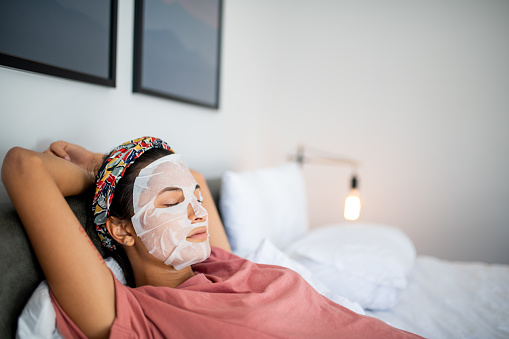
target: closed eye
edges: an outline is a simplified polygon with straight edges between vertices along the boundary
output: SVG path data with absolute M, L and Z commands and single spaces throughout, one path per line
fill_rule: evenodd
M 154 202 L 154 206 L 157 208 L 166 208 L 175 206 L 184 201 L 183 193 L 181 189 L 177 187 L 167 187 L 162 190 L 157 196 Z
M 179 202 L 171 204 L 163 204 L 164 207 L 171 207 L 175 206 L 179 204 Z

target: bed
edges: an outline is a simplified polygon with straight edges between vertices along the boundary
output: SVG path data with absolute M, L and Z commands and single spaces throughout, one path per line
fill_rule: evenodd
M 297 271 L 321 293 L 337 302 L 358 312 L 378 318 L 396 327 L 430 338 L 509 338 L 509 265 L 489 265 L 478 262 L 452 262 L 428 256 L 417 256 L 412 240 L 398 228 L 390 225 L 356 222 L 332 224 L 310 229 L 307 223 L 306 190 L 301 168 L 295 164 L 289 163 L 281 166 L 246 172 L 226 172 L 222 178 L 220 212 L 234 253 L 259 263 L 286 266 Z
M 397 327 L 432 338 L 509 338 L 509 271 L 506 266 L 498 265 L 488 265 L 481 263 L 450 262 L 427 256 L 418 256 L 408 279 L 408 285 L 404 291 L 399 302 L 391 309 L 380 311 L 366 311 L 368 315 L 381 319 Z
M 394 326 L 431 338 L 509 338 L 509 266 L 451 262 L 431 257 L 417 256 L 411 240 L 395 226 L 375 224 L 333 224 L 310 230 L 307 219 L 304 183 L 298 165 L 286 164 L 282 166 L 247 172 L 226 172 L 221 179 L 207 180 L 218 205 L 234 253 L 261 264 L 274 264 L 288 267 L 300 273 L 316 290 L 332 300 L 361 314 L 376 317 Z M 2 204 L 0 208 L 0 222 L 2 233 L 0 244 L 2 259 L 0 263 L 2 288 L 0 292 L 0 338 L 11 338 L 16 336 L 19 318 L 31 321 L 30 332 L 17 333 L 23 338 L 46 331 L 45 337 L 56 337 L 45 285 L 43 275 L 20 222 L 11 204 Z M 66 199 L 70 206 L 101 252 L 101 246 L 94 237 L 93 226 L 86 223 L 88 211 L 85 195 Z

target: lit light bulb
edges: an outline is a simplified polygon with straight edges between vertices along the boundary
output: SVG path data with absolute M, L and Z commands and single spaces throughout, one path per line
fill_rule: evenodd
M 361 204 L 359 195 L 359 191 L 357 189 L 357 179 L 355 175 L 353 175 L 351 183 L 351 190 L 349 195 L 346 199 L 345 204 L 344 216 L 346 220 L 353 221 L 358 219 L 360 215 Z
M 360 214 L 361 202 L 360 203 L 359 191 L 356 189 L 352 189 L 349 196 L 346 198 L 345 205 L 344 216 L 346 220 L 350 220 L 353 221 L 358 219 Z

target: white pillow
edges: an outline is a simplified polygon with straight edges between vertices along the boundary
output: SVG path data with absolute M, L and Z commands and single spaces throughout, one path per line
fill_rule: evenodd
M 334 302 L 343 306 L 359 314 L 365 315 L 363 308 L 358 304 L 349 300 L 346 298 L 331 292 L 323 283 L 316 279 L 313 275 L 307 268 L 290 258 L 267 239 L 264 239 L 255 251 L 245 258 L 257 264 L 275 265 L 288 268 L 300 274 L 302 278 L 308 282 L 316 291 Z
M 415 258 L 415 248 L 410 239 L 401 231 L 393 227 L 373 224 L 365 224 L 358 223 L 335 225 L 314 230 L 287 248 L 286 253 L 293 259 L 304 265 L 333 292 L 358 303 L 366 309 L 387 309 L 393 307 L 397 302 L 407 283 L 407 276 L 413 265 Z
M 284 248 L 296 239 L 304 234 L 308 228 L 307 215 L 307 209 L 304 180 L 300 167 L 295 163 L 289 163 L 278 167 L 262 169 L 253 171 L 237 172 L 228 171 L 223 175 L 219 207 L 226 232 L 234 253 L 240 256 L 244 256 L 254 251 L 263 238 L 267 238 L 279 248 Z
M 33 293 L 18 319 L 16 338 L 62 338 L 56 327 L 56 314 L 50 298 L 47 282 L 44 279 L 38 286 Z
M 62 338 L 56 327 L 56 315 L 49 293 L 49 286 L 44 279 L 35 290 L 27 303 L 18 319 L 16 338 L 23 339 L 42 338 L 52 338 L 50 339 Z M 105 262 L 115 276 L 122 284 L 126 285 L 126 281 L 122 269 L 112 257 L 107 257 Z

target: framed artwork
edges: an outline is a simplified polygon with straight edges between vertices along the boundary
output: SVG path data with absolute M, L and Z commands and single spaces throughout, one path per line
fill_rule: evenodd
M 220 47 L 221 43 L 222 0 L 136 0 L 135 7 L 134 53 L 133 82 L 133 91 L 217 109 L 219 104 Z
M 116 61 L 117 0 L 17 0 L 13 1 L 0 1 L 0 65 L 86 82 L 108 86 L 115 87 Z

